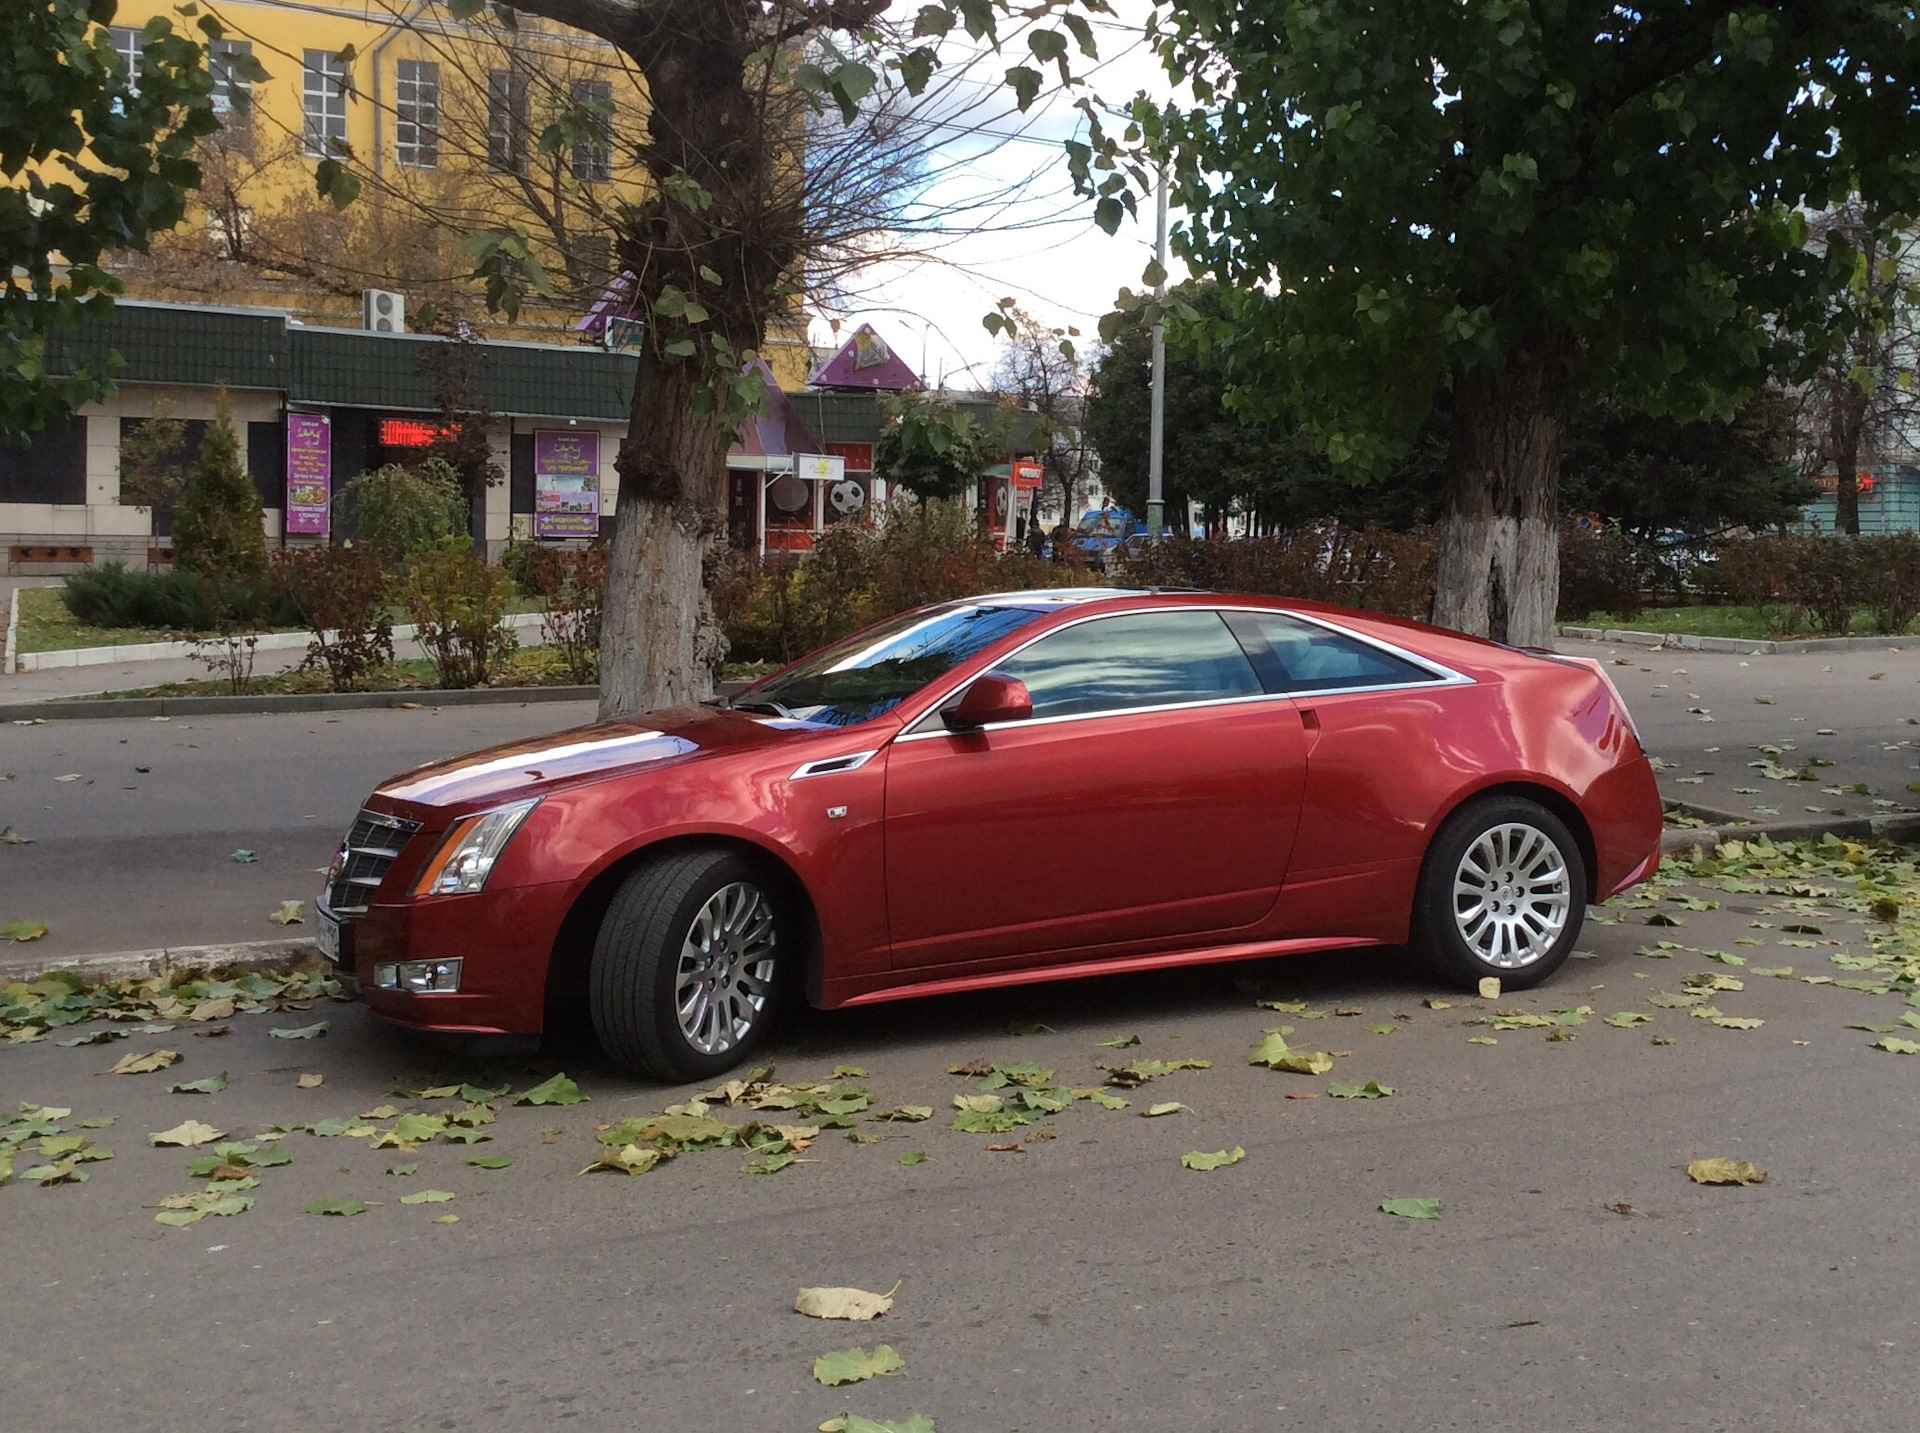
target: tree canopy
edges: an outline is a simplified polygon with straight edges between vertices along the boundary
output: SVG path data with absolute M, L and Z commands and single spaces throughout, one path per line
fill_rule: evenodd
M 1826 300 L 1844 289 L 1855 258 L 1845 242 L 1809 247 L 1804 215 L 1859 193 L 1885 214 L 1920 208 L 1920 18 L 1909 4 L 1654 0 L 1630 9 L 1605 0 L 1386 0 L 1336 5 L 1304 0 L 1247 0 L 1159 9 L 1160 52 L 1173 76 L 1190 83 L 1197 102 L 1182 110 L 1138 104 L 1148 144 L 1171 154 L 1187 219 L 1175 242 L 1191 267 L 1222 282 L 1227 310 L 1200 330 L 1234 355 L 1236 409 L 1292 415 L 1342 472 L 1382 474 L 1408 449 L 1439 393 L 1451 392 L 1455 413 L 1436 617 L 1454 625 L 1541 641 L 1552 625 L 1554 495 L 1563 415 L 1596 394 L 1652 414 L 1726 416 L 1774 370 L 1798 375 L 1832 336 L 1817 323 Z
M 138 71 L 130 77 L 105 28 L 115 16 L 117 0 L 37 0 L 8 8 L 6 44 L 0 46 L 0 272 L 6 275 L 0 303 L 0 432 L 26 432 L 100 394 L 108 376 L 79 365 L 67 373 L 48 361 L 47 339 L 110 302 L 119 284 L 98 265 L 109 249 L 143 249 L 152 233 L 178 224 L 200 172 L 191 155 L 196 141 L 218 127 L 201 44 L 160 15 L 144 26 Z M 196 27 L 208 39 L 222 34 L 218 20 L 201 14 Z

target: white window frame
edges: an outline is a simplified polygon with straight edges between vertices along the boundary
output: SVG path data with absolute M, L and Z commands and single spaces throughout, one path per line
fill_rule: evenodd
M 116 25 L 109 27 L 109 37 L 112 45 L 122 62 L 125 82 L 130 91 L 137 92 L 140 57 L 143 49 L 143 33 L 138 27 Z
M 603 100 L 607 106 L 607 112 L 592 111 L 590 129 L 572 145 L 569 161 L 570 172 L 574 178 L 583 182 L 609 182 L 612 177 L 612 84 L 609 80 L 577 79 L 570 82 L 570 96 L 576 105 L 592 100 Z
M 402 59 L 397 61 L 395 74 L 396 160 L 401 166 L 423 169 L 438 169 L 440 141 L 440 65 L 435 61 Z
M 308 48 L 303 54 L 302 80 L 303 152 L 309 158 L 340 157 L 343 153 L 347 135 L 350 68 L 340 62 L 336 52 Z
M 241 55 L 252 55 L 253 43 L 247 40 L 220 39 L 209 42 L 207 50 L 208 67 L 213 81 L 211 98 L 216 113 L 228 118 L 233 112 L 235 94 L 245 94 L 251 101 L 251 81 L 233 74 L 231 59 Z

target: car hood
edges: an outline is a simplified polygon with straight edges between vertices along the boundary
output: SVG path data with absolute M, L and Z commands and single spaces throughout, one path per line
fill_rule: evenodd
M 554 789 L 715 755 L 801 741 L 832 730 L 812 724 L 712 707 L 689 707 L 655 712 L 636 719 L 599 723 L 487 748 L 422 766 L 387 779 L 374 794 L 393 801 L 435 807 L 453 807 L 481 801 L 507 801 L 546 793 Z

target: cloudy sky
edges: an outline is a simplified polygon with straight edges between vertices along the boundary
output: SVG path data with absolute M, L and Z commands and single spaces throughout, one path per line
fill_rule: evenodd
M 926 159 L 932 180 L 922 202 L 945 213 L 945 237 L 911 240 L 922 256 L 879 264 L 855 278 L 846 302 L 814 320 L 811 337 L 819 345 L 835 341 L 829 318 L 841 320 L 840 336 L 869 321 L 928 382 L 963 388 L 987 385 L 998 341 L 981 326 L 981 317 L 1007 296 L 1052 325 L 1082 329 L 1084 349 L 1094 345 L 1096 324 L 1122 285 L 1138 289 L 1153 247 L 1153 214 L 1148 203 L 1111 238 L 1093 225 L 1091 200 L 1074 197 L 1061 142 L 1085 127 L 1069 93 L 1051 88 L 1022 116 L 998 76 L 1025 48 L 1024 40 L 1012 39 L 1003 55 L 976 59 L 948 66 L 929 111 L 939 127 Z M 1140 42 L 1139 5 L 1122 5 L 1123 18 L 1098 28 L 1099 63 L 1074 58 L 1090 71 L 1090 89 L 1116 107 L 1141 90 L 1161 98 L 1170 92 L 1166 76 Z

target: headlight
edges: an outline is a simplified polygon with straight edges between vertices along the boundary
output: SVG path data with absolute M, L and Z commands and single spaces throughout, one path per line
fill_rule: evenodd
M 415 895 L 474 893 L 483 889 L 497 859 L 518 826 L 539 801 L 537 797 L 456 821 L 416 883 Z

